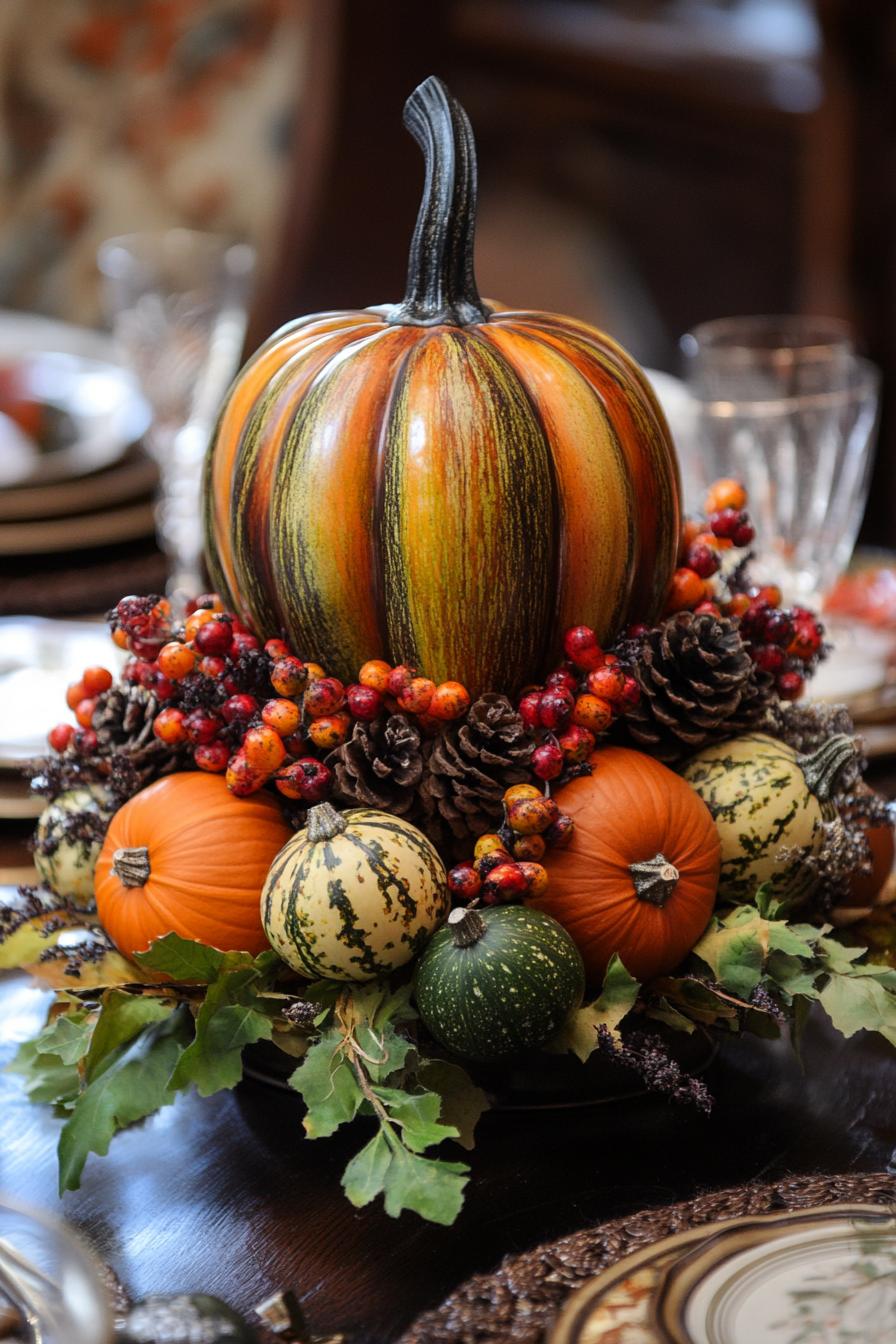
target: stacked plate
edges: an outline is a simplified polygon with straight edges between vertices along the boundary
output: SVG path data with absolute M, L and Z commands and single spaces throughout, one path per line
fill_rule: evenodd
M 866 1344 L 889 1344 L 896 1336 L 896 1219 L 893 1208 L 870 1204 L 834 1204 L 812 1209 L 744 1217 L 692 1228 L 645 1246 L 606 1269 L 570 1298 L 550 1337 L 550 1344 L 747 1344 L 823 1344 L 856 1339 Z
M 117 363 L 109 339 L 101 334 L 24 314 L 0 312 L 0 612 L 54 612 L 95 610 L 107 604 L 112 571 L 117 571 L 115 588 L 129 586 L 123 577 L 135 563 L 141 577 L 148 563 L 157 580 L 165 574 L 154 544 L 153 500 L 158 470 L 139 444 L 149 425 L 150 411 L 132 376 Z

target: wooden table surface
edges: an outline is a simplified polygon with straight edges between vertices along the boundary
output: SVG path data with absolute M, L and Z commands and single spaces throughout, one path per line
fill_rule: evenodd
M 340 1171 L 364 1138 L 303 1139 L 299 1098 L 252 1082 L 208 1100 L 186 1095 L 158 1116 L 115 1138 L 107 1158 L 90 1157 L 80 1191 L 57 1198 L 55 1146 L 60 1123 L 48 1110 L 28 1104 L 15 1076 L 0 1074 L 0 1190 L 65 1215 L 116 1270 L 133 1295 L 191 1289 L 212 1292 L 246 1312 L 278 1288 L 294 1287 L 315 1331 L 345 1330 L 353 1344 L 386 1344 L 470 1274 L 494 1267 L 503 1256 L 613 1216 L 744 1181 L 793 1173 L 885 1170 L 896 1157 L 896 1051 L 864 1033 L 847 1043 L 813 1018 L 804 1044 L 804 1073 L 783 1043 L 727 1042 L 706 1076 L 717 1103 L 710 1118 L 647 1096 L 578 1110 L 492 1113 L 483 1119 L 464 1211 L 453 1229 L 433 1228 L 410 1214 L 392 1221 L 378 1208 L 355 1212 L 341 1194 Z M 0 1064 L 40 1023 L 48 997 L 18 974 L 0 976 Z

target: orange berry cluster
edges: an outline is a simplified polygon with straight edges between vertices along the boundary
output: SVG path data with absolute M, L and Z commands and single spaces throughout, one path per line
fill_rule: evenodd
M 502 904 L 541 896 L 548 888 L 548 872 L 541 862 L 548 847 L 561 847 L 569 841 L 573 828 L 573 819 L 560 810 L 555 800 L 534 785 L 521 784 L 510 787 L 504 794 L 504 823 L 498 832 L 481 835 L 475 844 L 473 861 L 455 866 L 448 874 L 449 889 L 455 899 L 466 904 L 474 900 L 486 905 Z
M 379 659 L 364 663 L 356 683 L 346 685 L 316 663 L 301 659 L 282 638 L 262 641 L 213 594 L 201 597 L 189 606 L 184 625 L 175 627 L 168 602 L 157 597 L 125 597 L 110 614 L 113 641 L 131 654 L 121 673 L 123 683 L 139 685 L 153 694 L 159 706 L 153 722 L 154 735 L 198 769 L 224 774 L 230 790 L 243 797 L 272 782 L 284 796 L 310 805 L 330 795 L 333 773 L 321 758 L 347 741 L 356 720 L 371 721 L 383 714 L 399 712 L 414 716 L 425 733 L 433 734 L 442 723 L 463 716 L 471 704 L 469 693 L 455 680 L 437 685 L 407 665 L 395 667 Z M 92 754 L 99 746 L 93 723 L 99 695 L 113 686 L 112 674 L 105 669 L 88 669 L 66 697 L 79 726 L 60 724 L 48 735 L 53 750 Z
M 745 488 L 737 481 L 727 478 L 716 482 L 710 489 L 705 500 L 706 520 L 687 519 L 683 529 L 680 547 L 679 566 L 673 575 L 666 599 L 665 614 L 685 610 L 720 614 L 715 578 L 722 566 L 722 556 L 725 551 L 742 550 L 752 543 L 755 533 L 746 510 L 747 496 Z

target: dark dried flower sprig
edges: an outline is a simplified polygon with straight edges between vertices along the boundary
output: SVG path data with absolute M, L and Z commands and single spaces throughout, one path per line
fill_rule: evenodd
M 675 1102 L 691 1104 L 704 1113 L 709 1115 L 713 1104 L 712 1096 L 701 1080 L 685 1072 L 669 1054 L 661 1039 L 657 1035 L 633 1030 L 619 1042 L 604 1024 L 598 1028 L 598 1051 L 636 1072 L 647 1088 L 665 1095 Z

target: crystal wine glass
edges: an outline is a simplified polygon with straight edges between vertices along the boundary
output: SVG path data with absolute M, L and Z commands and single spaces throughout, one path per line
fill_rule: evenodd
M 759 579 L 780 583 L 787 600 L 814 606 L 849 562 L 864 512 L 877 422 L 879 370 L 855 353 L 848 328 L 835 320 L 793 316 L 733 318 L 704 323 L 682 339 L 689 384 L 697 404 L 695 453 L 684 465 L 691 495 L 700 497 L 711 480 L 728 475 L 741 480 L 748 489 L 757 538 L 754 572 Z
M 254 249 L 219 236 L 183 229 L 137 233 L 106 240 L 97 252 L 106 306 L 121 355 L 136 375 L 154 414 L 147 443 L 160 468 L 160 492 L 157 510 L 157 531 L 160 545 L 169 557 L 168 594 L 179 604 L 202 588 L 202 531 L 200 523 L 201 474 L 205 451 L 221 400 L 237 368 L 245 334 L 248 301 L 255 260 Z

